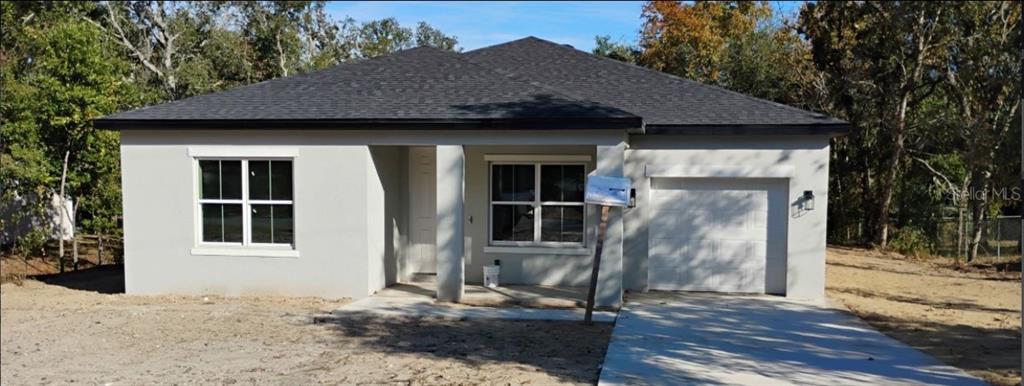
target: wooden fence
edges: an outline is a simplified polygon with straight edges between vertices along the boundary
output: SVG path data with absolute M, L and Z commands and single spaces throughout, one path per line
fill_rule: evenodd
M 68 241 L 64 241 L 66 247 L 65 256 L 61 256 L 60 267 L 61 272 L 65 272 L 65 262 L 69 262 L 74 270 L 78 270 L 81 265 L 96 266 L 123 263 L 123 237 L 112 235 L 102 235 L 76 234 L 72 240 Z

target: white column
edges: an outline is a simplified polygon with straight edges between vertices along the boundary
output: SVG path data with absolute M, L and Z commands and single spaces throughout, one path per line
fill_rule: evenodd
M 445 145 L 436 147 L 436 212 L 437 226 L 436 230 L 437 300 L 444 302 L 459 302 L 463 294 L 465 277 L 464 266 L 464 232 L 463 228 L 464 184 L 464 154 L 462 145 Z
M 595 300 L 595 304 L 600 307 L 619 307 L 622 301 L 623 261 L 623 208 L 614 207 L 610 210 L 606 232 Z M 621 141 L 618 145 L 604 146 L 597 146 L 596 157 L 596 168 L 592 175 L 619 177 L 624 176 L 625 143 Z

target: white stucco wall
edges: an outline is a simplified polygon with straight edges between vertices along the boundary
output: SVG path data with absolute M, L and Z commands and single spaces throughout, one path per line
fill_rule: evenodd
M 484 156 L 519 155 L 555 156 L 564 155 L 582 155 L 590 157 L 586 164 L 586 172 L 592 172 L 595 164 L 595 146 L 467 146 L 465 153 L 466 180 L 465 184 L 466 250 L 466 280 L 470 283 L 483 283 L 482 266 L 493 264 L 495 260 L 502 260 L 501 282 L 512 284 L 536 284 L 562 286 L 585 286 L 590 280 L 592 253 L 565 255 L 539 252 L 533 253 L 515 252 L 513 248 L 507 248 L 508 252 L 487 252 L 488 241 L 489 189 L 489 163 Z M 596 220 L 596 211 L 589 206 L 586 210 L 586 238 L 588 251 L 592 250 Z
M 644 176 L 647 165 L 673 166 L 680 165 L 690 168 L 690 172 L 704 170 L 708 171 L 725 168 L 740 172 L 744 170 L 766 173 L 783 169 L 792 171 L 792 176 L 786 178 L 788 189 L 786 227 L 785 293 L 789 297 L 820 300 L 824 295 L 824 278 L 829 149 L 829 136 L 726 136 L 714 137 L 657 135 L 659 136 L 632 136 L 626 155 L 626 175 L 632 179 L 637 192 L 637 207 L 625 210 L 624 273 L 624 287 L 629 290 L 641 291 L 647 289 L 647 259 L 648 237 L 647 220 L 651 179 Z M 811 211 L 796 211 L 792 207 L 804 190 L 814 190 L 816 208 Z M 777 265 L 767 269 L 778 269 Z M 770 235 L 777 233 L 777 228 Z
M 343 297 L 363 297 L 384 285 L 388 248 L 384 243 L 387 233 L 383 186 L 369 147 L 344 136 L 325 134 L 302 137 L 287 131 L 123 131 L 121 138 L 126 291 L 135 294 L 223 294 L 230 295 L 267 293 L 302 296 Z M 290 152 L 294 154 L 294 213 L 297 257 L 279 257 L 196 255 L 196 177 L 189 148 L 217 149 L 227 154 L 234 152 Z M 400 164 L 379 156 L 377 163 Z
M 361 297 L 398 280 L 404 268 L 403 247 L 408 239 L 408 147 L 412 145 L 464 145 L 464 181 L 463 232 L 466 282 L 482 282 L 482 266 L 501 258 L 503 283 L 583 286 L 589 281 L 597 210 L 587 208 L 586 253 L 566 254 L 538 252 L 524 253 L 487 249 L 488 183 L 487 155 L 589 155 L 588 173 L 597 168 L 599 147 L 614 148 L 626 138 L 621 131 L 436 132 L 390 131 L 385 135 L 370 131 L 254 131 L 180 130 L 176 131 L 122 131 L 122 159 L 125 234 L 126 288 L 130 293 L 239 294 L 265 293 L 333 297 Z M 792 176 L 785 179 L 789 206 L 805 190 L 815 190 L 817 209 L 803 213 L 787 213 L 786 228 L 785 292 L 788 296 L 815 299 L 823 297 L 829 138 L 825 136 L 706 137 L 657 135 L 629 137 L 625 150 L 624 172 L 637 189 L 637 207 L 622 211 L 622 256 L 620 263 L 624 289 L 646 290 L 647 270 L 647 214 L 650 180 L 643 174 L 647 165 L 702 167 L 790 168 Z M 195 175 L 189 149 L 199 147 L 294 152 L 296 257 L 216 256 L 194 255 L 191 250 L 196 246 Z

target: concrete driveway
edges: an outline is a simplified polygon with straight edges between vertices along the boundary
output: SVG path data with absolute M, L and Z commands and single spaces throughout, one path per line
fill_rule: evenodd
M 670 293 L 660 294 L 652 293 L 632 295 L 620 312 L 599 380 L 600 385 L 637 384 L 661 385 L 704 384 L 736 384 L 759 385 L 782 384 L 811 385 L 886 385 L 909 384 L 984 385 L 981 381 L 955 368 L 946 365 L 871 328 L 854 316 L 832 308 L 771 297 Z

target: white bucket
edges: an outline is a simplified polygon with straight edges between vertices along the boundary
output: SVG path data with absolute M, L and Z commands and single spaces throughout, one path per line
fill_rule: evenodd
M 497 288 L 499 284 L 499 280 L 500 272 L 501 267 L 496 265 L 483 266 L 484 284 L 485 287 L 493 288 Z

